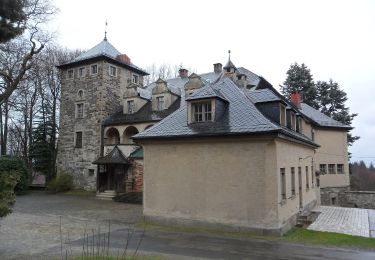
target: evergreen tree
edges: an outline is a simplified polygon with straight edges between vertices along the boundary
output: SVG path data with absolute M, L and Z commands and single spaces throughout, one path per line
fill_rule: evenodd
M 22 33 L 24 29 L 24 23 L 26 19 L 26 16 L 23 10 L 25 4 L 25 0 L 0 0 L 0 18 L 1 16 L 0 25 L 0 44 L 14 38 Z
M 287 72 L 287 77 L 282 86 L 280 86 L 282 94 L 287 98 L 290 98 L 290 95 L 294 92 L 300 92 L 303 98 L 303 102 L 315 108 L 318 108 L 316 97 L 316 90 L 312 75 L 310 70 L 303 62 L 300 66 L 298 63 L 290 64 L 290 67 Z
M 317 95 L 317 99 L 318 107 L 321 112 L 334 119 L 342 123 L 350 126 L 354 117 L 358 115 L 354 113 L 352 114 L 349 113 L 349 108 L 344 104 L 347 100 L 347 95 L 344 91 L 340 89 L 339 84 L 331 79 L 328 82 L 324 81 L 318 81 L 316 84 Z M 348 145 L 351 145 L 360 138 L 357 136 L 352 136 L 351 133 L 348 133 Z

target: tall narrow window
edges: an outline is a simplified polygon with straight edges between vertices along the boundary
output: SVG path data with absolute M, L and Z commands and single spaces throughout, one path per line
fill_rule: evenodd
M 311 176 L 312 188 L 314 188 L 314 176 L 315 178 L 314 173 L 314 169 L 312 165 L 311 168 Z
M 344 174 L 344 165 L 342 164 L 337 164 L 337 173 L 340 174 Z
M 76 148 L 82 148 L 83 139 L 82 136 L 82 132 L 76 132 L 76 136 L 75 145 Z
M 97 74 L 98 72 L 98 67 L 95 63 L 95 65 L 91 65 L 91 74 Z
M 76 118 L 83 118 L 83 110 L 84 104 L 82 103 L 78 103 L 80 104 L 76 104 Z
M 132 81 L 134 84 L 138 84 L 139 82 L 139 76 L 136 74 L 132 74 Z
M 128 114 L 131 114 L 135 112 L 135 105 L 134 100 L 130 100 L 128 101 L 127 102 Z
M 286 107 L 284 105 L 280 104 L 280 125 L 285 126 L 286 126 Z
M 296 116 L 294 112 L 292 112 L 290 113 L 291 119 L 291 129 L 295 131 L 296 131 Z
M 328 173 L 331 174 L 335 174 L 336 173 L 335 170 L 335 164 L 328 164 Z
M 79 67 L 79 77 L 84 77 L 85 75 L 85 67 L 81 67 L 80 69 Z
M 281 196 L 282 200 L 286 200 L 286 185 L 285 172 L 285 168 L 280 168 L 280 176 L 281 192 Z
M 164 110 L 164 98 L 165 97 L 161 96 L 156 98 L 157 102 L 157 110 L 162 111 L 160 110 Z
M 307 166 L 305 166 L 306 180 L 306 189 L 309 189 L 309 167 Z
M 291 167 L 291 193 L 293 197 L 296 193 L 295 188 L 295 168 L 293 167 Z
M 212 119 L 212 113 L 211 102 L 206 102 L 202 103 L 196 103 L 192 105 L 193 109 L 193 121 L 198 122 L 211 121 Z

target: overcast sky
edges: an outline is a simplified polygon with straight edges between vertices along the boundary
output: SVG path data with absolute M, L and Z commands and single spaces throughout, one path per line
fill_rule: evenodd
M 285 79 L 287 70 L 292 62 L 305 63 L 311 70 L 315 81 L 332 79 L 338 82 L 348 95 L 349 99 L 347 103 L 351 111 L 359 114 L 354 121 L 354 134 L 362 137 L 350 149 L 353 156 L 352 161 L 362 160 L 375 162 L 375 90 L 375 14 L 375 1 L 363 1 L 359 0 L 347 1 L 279 1 L 219 0 L 211 1 L 193 0 L 187 1 L 169 0 L 54 0 L 56 6 L 60 9 L 60 13 L 51 25 L 51 29 L 57 32 L 59 44 L 72 49 L 89 49 L 101 41 L 104 36 L 105 20 L 108 20 L 108 39 L 119 51 L 128 55 L 137 66 L 144 67 L 153 64 L 182 64 L 201 73 L 213 71 L 212 64 L 218 62 L 225 64 L 228 58 L 227 50 L 232 50 L 231 58 L 235 65 L 244 67 L 265 78 L 277 88 Z

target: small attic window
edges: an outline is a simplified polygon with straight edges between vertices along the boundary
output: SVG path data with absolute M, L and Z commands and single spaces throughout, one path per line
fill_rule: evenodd
M 212 121 L 212 108 L 211 101 L 207 101 L 209 102 L 201 102 L 193 103 L 192 106 L 192 121 L 195 122 L 199 122 Z
M 132 83 L 137 84 L 139 83 L 139 76 L 136 74 L 132 74 Z
M 292 130 L 296 131 L 296 114 L 293 112 L 290 113 L 291 121 L 291 128 Z
M 280 125 L 285 126 L 286 126 L 286 107 L 282 104 L 280 104 Z

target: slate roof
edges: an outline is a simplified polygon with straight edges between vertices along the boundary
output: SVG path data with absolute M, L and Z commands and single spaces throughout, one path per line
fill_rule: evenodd
M 91 163 L 96 164 L 130 164 L 129 160 L 126 158 L 118 147 L 117 144 L 112 150 L 112 151 L 107 154 L 107 155 L 99 157 L 98 159 Z
M 237 87 L 229 78 L 224 78 L 215 84 L 202 88 L 212 88 L 221 93 L 228 101 L 227 105 L 220 118 L 213 122 L 194 123 L 188 124 L 186 106 L 182 107 L 172 114 L 152 127 L 134 136 L 135 140 L 163 138 L 172 138 L 191 137 L 236 135 L 274 133 L 278 133 L 283 134 L 313 146 L 317 147 L 319 146 L 305 136 L 284 127 L 279 126 L 268 119 L 259 111 L 242 90 Z
M 124 114 L 122 109 L 119 111 L 111 115 L 104 120 L 102 124 L 105 126 L 116 125 L 120 124 L 129 123 L 148 122 L 159 121 L 163 119 L 175 111 L 180 107 L 180 99 L 177 99 L 169 108 L 161 111 L 152 111 L 152 102 L 147 102 L 143 107 L 136 112 L 132 114 Z
M 253 103 L 260 103 L 269 102 L 279 101 L 283 100 L 272 91 L 273 90 L 267 89 L 263 89 L 259 90 L 248 90 L 245 92 L 246 94 Z
M 144 154 L 143 149 L 144 148 L 140 147 L 138 148 L 132 152 L 129 156 L 129 158 L 136 159 L 142 159 L 144 158 Z
M 301 103 L 301 109 L 299 109 L 300 112 L 311 120 L 318 125 L 324 127 L 330 127 L 346 129 L 347 130 L 351 129 L 353 128 L 349 126 L 335 120 L 331 118 L 317 110 L 307 104 L 303 103 Z
M 215 88 L 213 88 L 211 84 L 206 85 L 208 86 L 199 89 L 195 91 L 192 95 L 188 96 L 185 100 L 194 100 L 212 98 L 219 98 L 223 100 L 228 101 L 223 95 L 222 93 Z
M 117 56 L 122 54 L 111 44 L 110 44 L 108 40 L 105 39 L 92 48 L 78 56 L 74 60 L 64 64 L 62 64 L 56 67 L 62 68 L 66 67 L 70 65 L 74 65 L 82 62 L 88 60 L 95 59 L 100 57 L 104 57 L 124 66 L 134 70 L 135 71 L 143 75 L 148 75 L 148 73 L 144 71 L 140 68 L 132 63 L 124 63 L 118 60 Z

